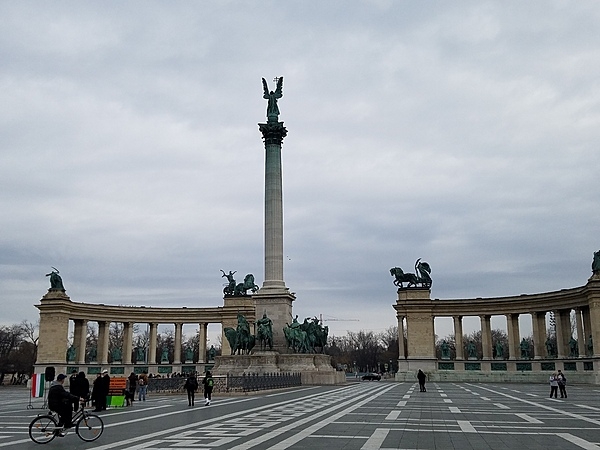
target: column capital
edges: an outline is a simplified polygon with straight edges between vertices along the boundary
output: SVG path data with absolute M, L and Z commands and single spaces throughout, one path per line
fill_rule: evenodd
M 262 133 L 265 145 L 275 144 L 276 145 L 282 145 L 283 139 L 287 134 L 287 129 L 283 126 L 283 122 L 268 122 L 266 123 L 259 123 L 259 129 Z

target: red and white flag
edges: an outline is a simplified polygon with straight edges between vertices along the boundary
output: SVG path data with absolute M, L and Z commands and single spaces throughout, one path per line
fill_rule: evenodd
M 45 383 L 45 376 L 44 372 L 39 374 L 34 374 L 31 381 L 32 397 L 43 397 L 44 393 Z

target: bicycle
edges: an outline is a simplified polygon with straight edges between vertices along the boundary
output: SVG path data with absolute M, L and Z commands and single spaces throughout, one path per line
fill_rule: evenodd
M 58 415 L 50 410 L 47 414 L 39 415 L 29 424 L 29 436 L 35 443 L 42 444 L 50 442 L 57 436 L 64 437 L 68 430 L 58 425 Z M 76 433 L 82 441 L 90 442 L 94 441 L 102 435 L 104 428 L 103 420 L 98 416 L 89 412 L 84 409 L 84 404 L 82 401 L 80 409 L 75 414 L 72 421 Z

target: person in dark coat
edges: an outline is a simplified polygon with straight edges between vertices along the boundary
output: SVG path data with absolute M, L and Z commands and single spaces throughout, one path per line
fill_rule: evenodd
M 558 370 L 557 378 L 558 386 L 560 393 L 560 397 L 563 398 L 567 398 L 566 386 L 567 380 L 564 374 L 561 370 Z
M 138 379 L 137 375 L 133 372 L 131 372 L 131 373 L 127 380 L 126 392 L 125 394 L 126 396 L 127 406 L 132 406 L 134 401 L 135 395 Z
M 198 381 L 195 375 L 192 373 L 187 379 L 185 384 L 184 387 L 186 389 L 188 398 L 188 406 L 194 406 L 195 392 L 198 388 Z
M 76 394 L 77 388 L 77 370 L 72 370 L 71 374 L 69 377 L 69 392 L 74 395 L 78 396 L 77 392 Z M 79 402 L 74 400 L 73 405 L 73 411 L 75 412 L 77 411 L 79 406 Z
M 84 399 L 78 397 L 66 391 L 63 386 L 64 381 L 67 377 L 63 374 L 59 374 L 56 378 L 49 390 L 47 399 L 49 409 L 56 412 L 58 414 L 59 418 L 58 426 L 66 428 L 70 428 L 73 426 L 72 419 L 72 412 L 73 414 L 72 403 L 75 401 L 83 401 Z
M 89 381 L 87 379 L 85 374 L 82 370 L 74 377 L 70 377 L 70 393 L 80 398 L 89 399 L 90 389 Z M 76 412 L 79 408 L 79 401 L 74 402 L 74 412 Z
M 107 409 L 107 396 L 109 392 L 110 377 L 107 370 L 104 370 L 101 377 L 96 379 L 94 382 L 94 393 L 96 405 L 94 412 L 98 412 Z
M 101 378 L 101 374 L 97 374 L 96 378 L 93 382 L 92 387 L 91 398 L 92 402 L 92 406 L 96 407 L 97 405 L 97 401 L 99 390 L 99 385 Z
M 207 371 L 205 376 L 202 382 L 204 391 L 205 405 L 209 406 L 211 402 L 212 393 L 214 384 L 214 380 L 210 371 Z
M 420 369 L 418 369 L 417 377 L 419 384 L 420 388 L 420 392 L 426 392 L 425 384 L 426 380 L 426 376 L 424 372 Z

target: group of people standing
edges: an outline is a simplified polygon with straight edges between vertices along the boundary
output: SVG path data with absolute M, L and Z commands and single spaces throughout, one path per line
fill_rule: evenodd
M 184 387 L 186 389 L 188 398 L 188 406 L 194 406 L 195 396 L 195 391 L 199 389 L 199 384 L 196 375 L 191 373 L 186 380 Z M 209 406 L 211 402 L 212 398 L 212 393 L 214 385 L 214 380 L 210 371 L 207 371 L 205 376 L 202 381 L 205 402 L 205 406 Z
M 126 381 L 126 386 L 124 392 L 126 402 L 126 406 L 132 406 L 135 398 L 136 389 L 138 393 L 138 401 L 146 401 L 146 397 L 148 382 L 148 377 L 146 373 L 143 373 L 138 376 L 133 371 L 129 376 Z
M 567 380 L 565 376 L 561 370 L 557 370 L 559 371 L 554 373 L 549 377 L 550 389 L 550 398 L 557 398 L 557 392 L 560 391 L 560 398 L 567 398 L 566 386 Z

